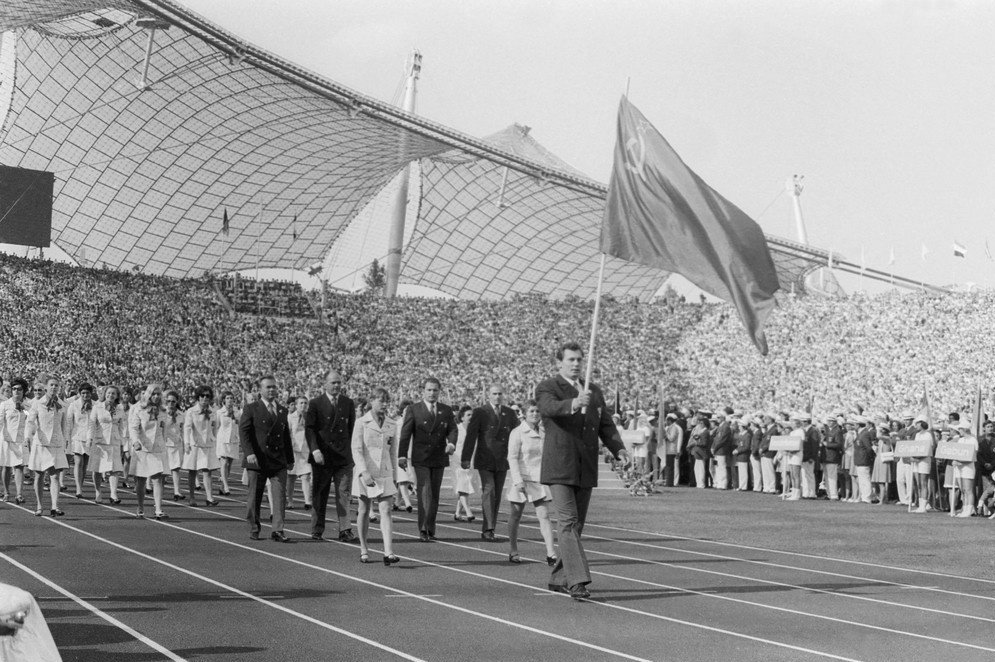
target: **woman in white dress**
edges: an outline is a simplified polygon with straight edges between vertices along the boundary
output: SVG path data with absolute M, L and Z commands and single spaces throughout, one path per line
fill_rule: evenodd
M 109 485 L 111 503 L 119 505 L 118 488 L 119 480 L 124 470 L 121 448 L 124 442 L 126 422 L 124 410 L 120 403 L 120 388 L 110 385 L 103 390 L 103 399 L 94 405 L 90 428 L 90 446 L 91 450 L 90 465 L 92 480 L 95 491 L 95 503 L 102 503 L 102 483 L 105 476 Z
M 168 469 L 168 458 L 165 440 L 165 412 L 161 409 L 162 389 L 158 384 L 150 384 L 146 389 L 139 404 L 132 408 L 129 421 L 130 441 L 133 453 L 132 458 L 132 472 L 135 477 L 135 489 L 138 502 L 136 517 L 144 519 L 144 506 L 147 481 L 151 478 L 155 511 L 155 519 L 160 520 L 168 517 L 163 510 L 163 499 L 164 477 Z
M 11 397 L 0 403 L 0 470 L 3 489 L 2 500 L 6 502 L 9 498 L 9 483 L 12 475 L 14 479 L 15 492 L 14 503 L 23 504 L 22 488 L 24 477 L 24 469 L 28 456 L 27 438 L 25 429 L 28 416 L 28 402 L 24 399 L 29 386 L 25 380 L 17 378 L 10 385 Z
M 28 467 L 35 474 L 34 491 L 36 502 L 35 516 L 42 516 L 42 479 L 46 474 L 49 478 L 51 508 L 49 513 L 53 518 L 66 514 L 57 507 L 60 489 L 59 472 L 69 468 L 65 452 L 67 437 L 66 405 L 57 397 L 60 384 L 58 379 L 51 377 L 44 381 L 44 392 L 34 399 L 28 413 L 28 418 L 25 425 L 26 436 L 30 444 Z
M 90 460 L 91 448 L 89 439 L 92 425 L 94 394 L 94 387 L 86 382 L 78 387 L 78 397 L 67 406 L 67 438 L 73 458 L 73 475 L 77 499 L 83 498 L 83 487 L 87 468 Z
M 176 390 L 169 390 L 163 396 L 165 407 L 165 440 L 167 455 L 167 467 L 170 473 L 173 493 L 173 501 L 180 501 L 186 498 L 181 492 L 181 472 L 184 454 L 184 446 L 183 429 L 184 417 L 183 412 L 178 408 L 182 398 Z
M 553 532 L 547 505 L 553 499 L 549 488 L 539 482 L 544 435 L 540 422 L 540 415 L 536 401 L 530 400 L 525 403 L 525 421 L 511 433 L 509 439 L 508 456 L 511 484 L 508 491 L 508 499 L 510 503 L 509 524 L 509 561 L 516 564 L 521 563 L 518 547 L 518 530 L 526 503 L 533 503 L 546 549 L 546 561 L 549 566 L 555 565 L 556 561 Z
M 211 473 L 219 468 L 216 447 L 217 422 L 211 410 L 211 402 L 213 398 L 213 391 L 209 386 L 203 385 L 195 389 L 196 403 L 185 411 L 184 430 L 184 440 L 185 454 L 182 468 L 188 471 L 188 483 L 191 507 L 197 505 L 195 496 L 196 478 L 199 471 L 205 494 L 205 503 L 209 506 L 216 506 L 220 502 L 213 500 Z
M 312 468 L 308 460 L 310 454 L 305 435 L 305 417 L 308 401 L 304 396 L 298 396 L 295 402 L 295 409 L 287 416 L 291 430 L 291 437 L 294 453 L 294 464 L 288 473 L 286 497 L 286 508 L 292 509 L 296 478 L 300 478 L 305 511 L 311 511 Z
M 234 459 L 238 457 L 240 450 L 238 424 L 241 414 L 241 410 L 235 408 L 235 397 L 232 392 L 227 391 L 222 394 L 222 405 L 215 413 L 217 433 L 216 451 L 220 466 L 219 472 L 222 484 L 220 494 L 224 496 L 230 496 L 229 475 Z
M 411 454 L 413 447 L 412 443 L 409 447 L 407 468 L 395 467 L 396 482 L 398 494 L 403 501 L 406 512 L 411 513 L 413 510 L 412 502 L 410 497 L 414 490 L 413 486 L 416 484 L 416 477 L 413 465 L 411 461 Z M 405 411 L 412 403 L 410 400 L 403 400 L 400 404 L 398 409 L 399 413 L 394 423 L 399 431 L 402 425 Z M 395 503 L 392 510 L 400 510 L 399 504 Z
M 352 493 L 358 497 L 357 525 L 361 553 L 360 562 L 370 563 L 368 543 L 370 505 L 375 501 L 380 512 L 380 525 L 384 547 L 383 564 L 387 566 L 399 562 L 399 558 L 393 554 L 392 541 L 392 508 L 395 489 L 395 470 L 397 463 L 398 428 L 395 422 L 385 411 L 390 397 L 385 389 L 375 388 L 370 397 L 370 410 L 357 421 L 354 428 L 351 445 L 355 465 Z
M 461 456 L 467 433 L 469 422 L 473 412 L 472 408 L 464 405 L 459 411 L 458 436 L 455 452 L 450 456 L 450 468 L 454 477 L 453 484 L 454 494 L 457 498 L 454 516 L 455 521 L 469 522 L 475 520 L 468 497 L 480 490 L 479 481 L 479 473 L 472 468 L 466 469 L 462 468 Z

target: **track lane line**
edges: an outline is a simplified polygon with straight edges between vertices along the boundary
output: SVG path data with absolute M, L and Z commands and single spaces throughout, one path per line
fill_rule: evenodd
M 4 553 L 0 553 L 0 558 L 73 601 L 112 625 L 120 629 L 152 649 L 175 662 L 187 662 L 186 658 L 180 656 L 93 605 L 84 599 L 76 595 Z
M 165 521 L 149 519 L 148 523 L 165 526 L 180 531 L 328 574 L 416 599 L 495 622 L 613 656 L 638 662 L 654 662 L 647 659 L 518 623 L 388 586 L 257 548 L 193 530 Z M 69 529 L 127 552 L 266 605 L 338 633 L 414 662 L 426 661 L 380 643 L 342 629 L 301 613 L 263 599 L 190 570 L 181 567 L 55 519 L 44 518 L 49 522 Z M 244 519 L 217 511 L 207 510 L 213 514 L 243 522 Z M 95 504 L 112 511 L 127 514 L 126 510 L 106 504 Z M 16 505 L 24 513 L 34 515 L 31 511 Z M 305 537 L 311 536 L 301 532 L 291 531 Z M 192 510 L 206 510 L 201 508 L 186 506 Z
M 741 633 L 712 626 L 627 607 L 613 603 L 594 600 L 585 600 L 585 602 L 641 616 L 744 639 L 764 644 L 845 662 L 861 662 L 856 659 Z M 428 566 L 524 588 L 535 593 L 536 586 L 425 560 L 406 555 L 402 558 Z M 279 558 L 289 562 L 303 565 L 334 574 L 338 573 L 294 559 L 284 557 L 250 547 L 245 548 Z M 438 544 L 504 556 L 502 552 L 438 540 Z M 241 547 L 242 545 L 181 527 L 176 527 L 183 531 Z M 214 511 L 218 515 L 231 519 L 244 522 L 244 519 L 236 516 Z M 285 528 L 285 532 L 289 532 L 304 537 L 310 537 L 308 533 Z M 395 531 L 393 535 L 413 539 L 419 536 Z M 328 539 L 327 542 L 354 548 L 353 544 Z M 560 594 L 545 590 L 544 594 L 567 598 Z M 245 504 L 239 500 L 228 498 L 230 502 Z M 371 552 L 381 554 L 383 553 L 371 548 Z M 679 592 L 689 592 L 684 589 L 675 588 Z M 353 577 L 347 577 L 358 581 L 367 582 Z M 419 596 L 407 593 L 413 598 Z M 103 506 L 115 510 L 119 510 L 108 506 Z
M 144 559 L 158 564 L 235 594 L 262 604 L 326 629 L 379 649 L 411 662 L 428 662 L 422 659 L 322 621 L 228 585 L 200 574 L 146 554 L 137 550 L 53 518 L 45 518 L 45 521 L 58 525 Z M 189 530 L 160 521 L 150 520 L 148 521 L 185 531 Z M 127 513 L 127 511 L 102 504 L 96 504 L 117 512 Z M 235 543 L 230 544 L 266 554 L 268 553 Z M 30 515 L 34 513 L 16 504 L 15 507 Z

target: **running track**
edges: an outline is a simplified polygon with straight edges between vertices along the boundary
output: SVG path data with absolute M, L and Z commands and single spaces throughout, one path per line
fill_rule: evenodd
M 289 510 L 287 530 L 295 544 L 249 540 L 243 519 L 245 491 L 236 487 L 217 509 L 194 508 L 168 502 L 169 521 L 136 520 L 134 495 L 124 491 L 121 507 L 63 498 L 64 519 L 34 518 L 32 496 L 26 505 L 0 504 L 0 579 L 35 593 L 65 661 L 218 660 L 510 660 L 861 660 L 995 660 L 995 585 L 988 553 L 989 523 L 981 519 L 955 520 L 938 514 L 910 515 L 901 508 L 806 502 L 784 503 L 771 496 L 674 488 L 647 498 L 630 498 L 605 466 L 584 534 L 594 579 L 592 600 L 582 604 L 545 590 L 548 571 L 534 518 L 523 520 L 520 567 L 507 563 L 507 543 L 484 543 L 479 536 L 479 523 L 454 523 L 451 499 L 440 512 L 439 543 L 418 543 L 414 514 L 395 512 L 395 547 L 402 564 L 388 568 L 379 563 L 376 528 L 372 533 L 375 564 L 360 565 L 356 544 L 310 540 L 306 512 Z

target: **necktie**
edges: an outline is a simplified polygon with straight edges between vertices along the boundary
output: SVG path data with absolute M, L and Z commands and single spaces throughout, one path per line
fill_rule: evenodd
M 267 403 L 267 407 L 269 411 L 269 412 L 272 416 L 276 417 L 276 412 L 274 403 L 271 401 Z

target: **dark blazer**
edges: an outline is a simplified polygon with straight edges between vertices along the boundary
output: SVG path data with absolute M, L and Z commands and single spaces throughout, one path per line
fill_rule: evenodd
M 730 423 L 726 420 L 723 420 L 716 430 L 712 438 L 711 449 L 712 456 L 728 456 L 732 455 L 734 441 Z
M 805 430 L 805 434 L 802 448 L 803 462 L 814 462 L 818 459 L 819 449 L 821 441 L 821 433 L 815 425 L 809 424 Z
M 735 447 L 734 454 L 737 462 L 748 462 L 751 451 L 752 434 L 748 429 L 744 428 L 734 435 Z
M 501 405 L 496 413 L 493 405 L 487 404 L 473 410 L 468 426 L 460 461 L 466 462 L 473 458 L 473 468 L 478 470 L 493 471 L 506 471 L 510 468 L 507 457 L 510 433 L 521 424 L 514 411 L 508 407 Z
M 827 429 L 826 436 L 824 440 L 824 462 L 828 464 L 840 464 L 843 456 L 845 438 L 843 430 L 840 426 L 833 424 Z
M 436 403 L 436 413 L 434 420 L 425 401 L 419 401 L 406 408 L 401 428 L 398 457 L 407 457 L 410 443 L 412 465 L 432 468 L 449 467 L 449 457 L 446 453 L 447 443 L 455 445 L 458 439 L 458 428 L 452 408 L 440 402 Z
M 539 481 L 544 484 L 561 484 L 593 489 L 598 483 L 599 438 L 616 457 L 624 447 L 601 390 L 596 385 L 590 384 L 590 403 L 585 414 L 572 411 L 572 400 L 578 396 L 578 391 L 562 376 L 558 375 L 542 382 L 536 387 L 535 395 L 544 426 L 545 434 Z
M 351 442 L 355 421 L 355 405 L 351 399 L 341 394 L 337 396 L 334 407 L 327 394 L 323 394 L 311 400 L 305 415 L 305 436 L 309 449 L 309 463 L 314 464 L 313 451 L 318 450 L 322 452 L 325 467 L 332 469 L 350 466 L 354 464 L 352 455 Z
M 247 466 L 247 470 L 256 470 L 268 477 L 273 476 L 295 463 L 289 425 L 287 408 L 276 402 L 277 417 L 272 416 L 263 400 L 258 400 L 244 407 L 239 423 L 239 434 L 241 451 L 244 458 L 250 455 L 255 455 L 259 469 Z
M 876 454 L 873 446 L 876 441 L 876 437 L 873 426 L 867 425 L 859 429 L 854 447 L 854 465 L 858 467 L 872 467 L 874 463 L 874 459 Z

